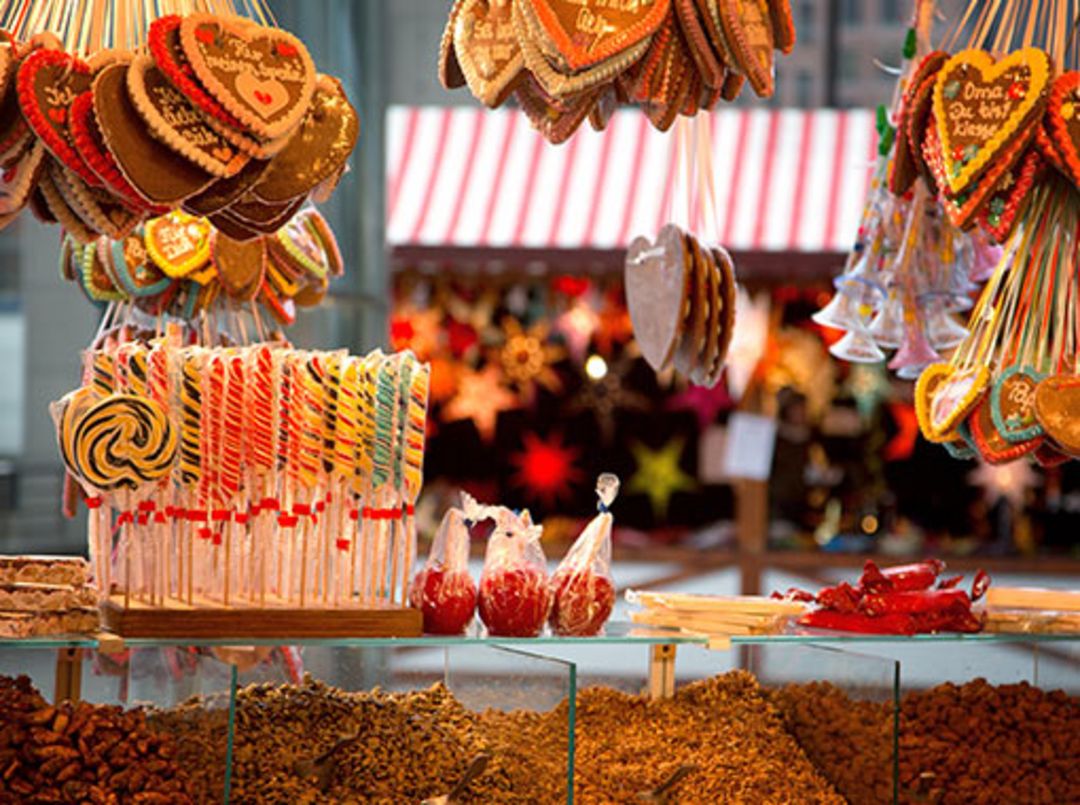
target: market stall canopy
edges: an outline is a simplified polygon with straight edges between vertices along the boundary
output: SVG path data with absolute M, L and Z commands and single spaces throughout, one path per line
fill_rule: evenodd
M 551 146 L 531 128 L 520 109 L 490 111 L 469 107 L 392 107 L 387 114 L 387 241 L 390 246 L 604 250 L 620 248 L 638 234 L 654 234 L 667 219 L 675 191 L 675 132 L 659 133 L 635 110 L 619 110 L 603 133 L 584 128 L 565 145 Z M 714 112 L 713 145 L 720 241 L 735 251 L 845 252 L 856 233 L 876 154 L 874 115 L 871 110 L 733 109 Z

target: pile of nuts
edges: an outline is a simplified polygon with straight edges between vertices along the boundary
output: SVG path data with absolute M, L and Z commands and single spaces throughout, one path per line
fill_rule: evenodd
M 486 736 L 479 716 L 466 709 L 443 684 L 410 693 L 369 692 L 349 693 L 306 678 L 300 686 L 252 685 L 237 692 L 232 799 L 239 802 L 313 803 L 318 802 L 412 802 L 448 793 L 478 754 L 490 755 L 488 766 L 460 799 L 464 802 L 538 802 L 562 801 L 565 790 L 565 774 L 561 790 L 542 777 L 514 767 Z M 333 753 L 333 771 L 324 782 L 299 772 L 296 764 L 318 759 L 341 740 L 348 740 Z M 548 727 L 563 736 L 563 757 L 567 730 L 565 719 L 559 731 L 552 723 Z
M 145 803 L 149 805 L 189 805 L 194 802 L 188 792 L 187 780 L 178 767 L 173 739 L 151 730 L 141 709 L 125 711 L 119 707 L 67 702 L 50 706 L 24 675 L 15 679 L 0 676 L 0 802 L 62 803 L 66 802 L 115 803 Z
M 655 701 L 602 688 L 587 688 L 578 697 L 577 713 L 576 801 L 584 803 L 633 802 L 638 793 L 653 790 L 681 765 L 697 768 L 671 791 L 674 802 L 701 803 L 754 802 L 843 803 L 843 799 L 813 766 L 794 739 L 784 730 L 781 718 L 754 677 L 745 671 L 735 671 L 680 688 L 673 698 Z
M 948 683 L 906 695 L 901 699 L 899 750 L 899 802 L 912 803 L 1022 802 L 1053 804 L 1080 801 L 1080 700 L 1061 691 L 1044 691 L 1025 683 L 995 686 L 980 678 L 962 685 Z M 823 774 L 854 804 L 883 802 L 891 798 L 893 756 L 891 746 L 894 715 L 892 705 L 852 700 L 841 689 L 827 682 L 788 686 L 771 694 L 788 727 Z
M 169 735 L 175 740 L 177 765 L 186 772 L 188 780 L 187 790 L 196 803 L 218 803 L 223 801 L 228 742 L 228 694 L 217 694 L 210 696 L 197 696 L 169 709 L 152 709 L 147 711 L 147 721 L 152 729 Z
M 894 726 L 892 702 L 886 703 L 853 699 L 842 689 L 828 682 L 813 682 L 805 684 L 793 684 L 772 690 L 767 694 L 782 716 L 785 729 L 795 737 L 815 767 L 829 780 L 851 805 L 875 805 L 893 800 L 893 762 Z

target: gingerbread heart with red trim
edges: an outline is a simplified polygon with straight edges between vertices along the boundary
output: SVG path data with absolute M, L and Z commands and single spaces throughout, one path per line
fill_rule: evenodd
M 1053 68 L 1048 54 L 1037 48 L 1024 48 L 995 61 L 991 55 L 981 50 L 964 50 L 950 58 L 938 73 L 934 90 L 934 115 L 948 189 L 956 195 L 971 186 L 987 171 L 1009 156 L 1016 141 L 1025 142 L 1031 137 L 1045 105 Z
M 979 209 L 978 216 L 979 223 L 999 243 L 1004 243 L 1012 232 L 1021 214 L 1029 199 L 1032 188 L 1045 169 L 1045 163 L 1037 149 L 1031 147 L 1022 158 L 1018 166 L 1006 172 L 996 183 Z
M 29 126 L 54 156 L 90 185 L 101 185 L 100 180 L 86 164 L 75 148 L 69 125 L 69 109 L 75 97 L 91 89 L 93 77 L 91 68 L 82 60 L 57 50 L 38 50 L 28 56 L 19 67 L 16 84 L 20 108 Z
M 1007 440 L 996 427 L 992 417 L 991 402 L 988 396 L 984 396 L 967 419 L 973 441 L 978 452 L 990 464 L 1002 464 L 1015 460 L 1038 449 L 1045 439 L 1042 435 L 1020 442 L 1014 442 Z
M 902 195 L 910 189 L 918 175 L 922 174 L 922 158 L 919 152 L 922 134 L 925 130 L 925 122 L 932 98 L 933 77 L 949 57 L 944 51 L 933 51 L 921 60 L 907 80 L 896 122 L 896 144 L 893 159 L 890 164 L 888 179 L 890 191 L 896 195 Z M 918 143 L 913 143 L 913 137 L 921 138 Z M 913 118 L 919 119 L 911 126 Z
M 532 0 L 530 6 L 544 34 L 552 43 L 573 72 L 594 66 L 639 44 L 655 33 L 668 15 L 671 0 L 656 0 L 650 3 L 600 3 L 577 0 Z
M 237 18 L 226 18 L 208 14 L 194 14 L 184 18 L 180 25 L 180 41 L 184 54 L 202 85 L 234 116 L 249 130 L 264 139 L 276 139 L 286 134 L 298 124 L 306 113 L 314 90 L 316 73 L 314 64 L 302 41 L 284 30 L 261 27 Z
M 1047 108 L 1046 117 L 1049 137 L 1067 176 L 1080 188 L 1080 72 L 1072 71 L 1063 74 L 1054 82 Z

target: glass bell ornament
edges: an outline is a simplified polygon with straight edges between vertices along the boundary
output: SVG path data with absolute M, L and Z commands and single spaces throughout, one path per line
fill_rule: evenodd
M 829 347 L 830 354 L 839 359 L 855 363 L 877 363 L 885 360 L 886 355 L 878 346 L 868 330 L 861 326 L 848 330 L 842 338 Z

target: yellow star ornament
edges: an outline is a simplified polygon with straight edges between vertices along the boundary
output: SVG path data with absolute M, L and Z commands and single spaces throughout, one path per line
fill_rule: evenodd
M 658 521 L 666 519 L 671 497 L 676 493 L 694 491 L 697 487 L 696 480 L 682 470 L 680 466 L 685 440 L 681 438 L 674 438 L 660 449 L 655 451 L 640 443 L 632 445 L 631 449 L 637 465 L 637 471 L 630 479 L 627 488 L 628 494 L 643 494 L 649 497 L 654 516 Z

